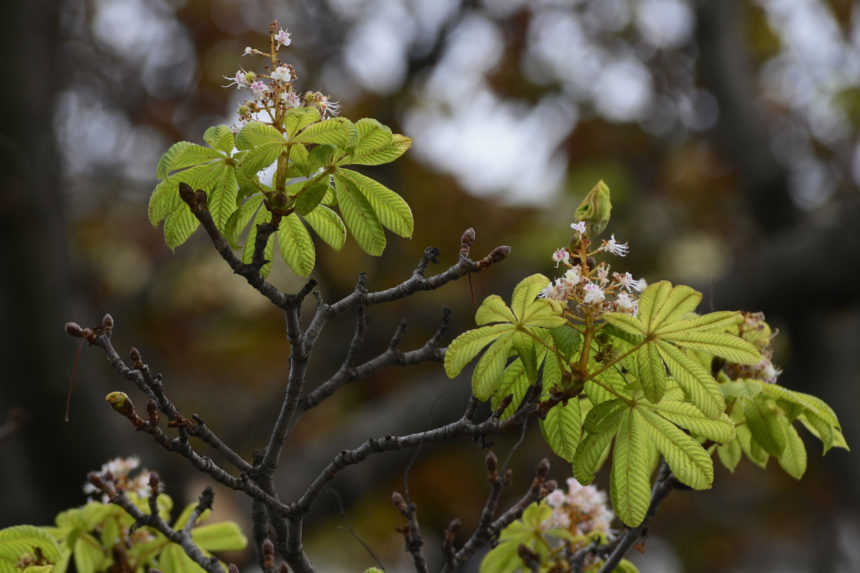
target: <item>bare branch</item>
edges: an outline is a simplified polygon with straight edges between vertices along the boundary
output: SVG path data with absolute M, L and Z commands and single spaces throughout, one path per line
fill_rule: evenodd
M 423 554 L 423 548 L 424 542 L 417 519 L 416 505 L 412 502 L 407 500 L 398 492 L 392 493 L 392 502 L 394 505 L 407 520 L 407 525 L 397 529 L 404 537 L 407 552 L 412 555 L 415 568 L 419 573 L 428 573 L 428 566 L 425 558 Z

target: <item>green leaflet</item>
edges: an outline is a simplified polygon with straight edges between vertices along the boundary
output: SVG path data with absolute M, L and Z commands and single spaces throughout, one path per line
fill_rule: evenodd
M 734 425 L 724 412 L 719 419 L 708 418 L 690 402 L 669 399 L 665 397 L 660 403 L 655 405 L 644 404 L 640 407 L 650 408 L 659 415 L 673 423 L 690 431 L 693 435 L 721 443 L 729 442 L 735 438 L 735 432 Z
M 371 206 L 365 197 L 351 180 L 342 176 L 339 171 L 334 174 L 335 192 L 339 208 L 347 227 L 362 250 L 371 255 L 377 256 L 382 253 L 386 245 L 386 238 L 381 224 Z
M 100 542 L 87 532 L 78 537 L 74 544 L 73 556 L 76 569 L 78 573 L 92 573 L 103 568 L 101 566 L 106 557 L 101 547 Z
M 158 179 L 165 179 L 173 172 L 195 166 L 206 164 L 214 161 L 223 159 L 224 155 L 215 149 L 208 148 L 191 142 L 181 141 L 174 144 L 163 154 L 158 163 L 156 171 Z
M 656 403 L 660 401 L 667 388 L 667 377 L 665 367 L 655 344 L 650 343 L 645 345 L 635 354 L 640 384 L 645 395 L 651 402 Z
M 513 313 L 520 321 L 525 322 L 525 317 L 541 290 L 549 284 L 550 279 L 544 275 L 539 274 L 533 274 L 521 280 L 516 286 L 513 292 L 511 300 L 511 309 Z M 561 324 L 557 324 L 553 326 L 561 326 Z
M 23 555 L 33 555 L 34 548 L 38 547 L 46 559 L 53 563 L 60 559 L 61 553 L 60 547 L 53 537 L 44 528 L 28 525 L 11 526 L 0 531 L 0 567 L 5 562 L 14 565 Z
M 279 248 L 283 259 L 296 274 L 305 277 L 309 276 L 315 265 L 315 248 L 312 239 L 298 215 L 294 213 L 286 217 L 282 218 L 277 232 Z
M 657 346 L 658 352 L 666 363 L 675 380 L 683 390 L 688 399 L 708 417 L 718 418 L 725 408 L 725 404 L 718 385 L 707 370 L 700 363 L 677 348 L 668 343 L 660 341 Z
M 541 430 L 547 443 L 556 454 L 568 462 L 572 462 L 581 437 L 581 418 L 580 399 L 573 398 L 564 403 L 557 404 L 547 412 L 546 417 L 539 422 Z
M 478 400 L 486 401 L 495 393 L 502 380 L 502 376 L 513 341 L 513 333 L 511 332 L 497 338 L 480 358 L 473 372 L 472 381 L 472 387 L 473 393 Z
M 213 148 L 217 149 L 224 152 L 229 155 L 234 150 L 234 135 L 230 127 L 223 125 L 208 127 L 203 134 L 204 141 Z
M 221 522 L 217 523 L 204 525 L 193 528 L 191 532 L 192 540 L 202 548 L 208 551 L 236 551 L 244 549 L 247 545 L 247 539 L 242 533 L 237 524 L 233 522 Z
M 737 438 L 736 439 L 721 445 L 717 449 L 718 457 L 723 464 L 730 472 L 734 472 L 741 458 L 742 452 L 740 444 Z
M 661 335 L 665 335 L 681 331 L 707 331 L 711 330 L 722 331 L 736 327 L 743 319 L 741 313 L 734 311 L 717 311 L 705 315 L 674 322 L 669 322 L 660 327 L 656 332 Z
M 319 122 L 321 118 L 317 107 L 302 107 L 289 110 L 285 115 L 284 127 L 288 136 L 292 138 L 294 134 L 315 122 Z
M 280 141 L 263 143 L 246 151 L 241 157 L 238 162 L 238 170 L 244 177 L 251 178 L 256 178 L 258 172 L 268 167 L 277 161 L 278 157 L 286 148 L 286 142 Z
M 187 183 L 194 189 L 209 189 L 220 173 L 217 164 L 210 164 L 190 168 L 175 174 L 160 182 L 155 188 L 149 200 L 148 213 L 151 224 L 156 227 L 165 217 L 181 206 L 185 205 L 179 194 L 179 183 Z
M 187 205 L 182 204 L 179 208 L 173 211 L 167 218 L 164 223 L 164 231 L 165 241 L 168 247 L 173 251 L 178 246 L 182 244 L 192 235 L 199 225 L 199 221 Z
M 244 150 L 251 149 L 266 144 L 283 144 L 286 142 L 283 135 L 279 131 L 273 127 L 256 121 L 250 121 L 238 133 L 235 140 L 236 146 L 239 150 Z
M 636 410 L 630 409 L 624 416 L 617 433 L 613 450 L 613 459 L 610 477 L 610 491 L 613 508 L 618 516 L 626 525 L 634 527 L 644 520 L 650 501 L 650 466 L 645 442 L 647 438 L 641 417 L 636 414 Z
M 455 378 L 469 362 L 483 349 L 491 342 L 501 335 L 512 331 L 512 326 L 508 324 L 497 324 L 467 331 L 461 334 L 451 342 L 446 351 L 444 361 L 445 371 L 449 378 Z
M 761 356 L 754 346 L 738 336 L 726 333 L 709 331 L 680 331 L 660 336 L 662 340 L 670 341 L 679 346 L 704 351 L 737 364 L 758 364 L 761 360 Z
M 358 141 L 352 154 L 343 159 L 342 164 L 378 165 L 394 161 L 411 146 L 411 139 L 399 134 L 392 134 L 390 129 L 374 119 L 364 118 L 355 123 L 358 134 Z
M 375 214 L 378 220 L 383 226 L 401 237 L 408 238 L 412 236 L 414 228 L 414 222 L 411 209 L 402 197 L 375 180 L 355 171 L 347 169 L 339 169 L 334 176 L 351 181 L 355 187 L 365 198 Z
M 344 245 L 346 238 L 346 227 L 338 214 L 331 209 L 323 205 L 319 205 L 317 208 L 303 216 L 304 219 L 321 239 L 334 249 L 339 251 Z
M 565 359 L 570 360 L 576 351 L 578 351 L 582 344 L 582 335 L 574 328 L 566 324 L 549 330 L 557 349 Z
M 512 395 L 512 401 L 502 413 L 500 419 L 505 420 L 514 414 L 518 408 L 531 384 L 521 360 L 517 358 L 506 368 L 502 380 L 491 401 L 491 406 L 494 410 L 498 408 L 502 400 L 508 395 Z
M 784 418 L 779 418 L 782 423 L 786 440 L 786 445 L 781 455 L 777 457 L 777 461 L 784 471 L 797 480 L 801 479 L 805 472 L 807 463 L 807 455 L 804 443 L 796 430 L 790 423 L 784 422 Z
M 213 174 L 213 186 L 207 192 L 208 208 L 217 228 L 223 232 L 226 228 L 229 218 L 237 208 L 236 204 L 238 188 L 238 184 L 235 171 L 232 167 L 222 163 L 218 167 L 218 171 Z
M 357 136 L 357 132 L 355 127 L 351 121 L 342 117 L 335 117 L 312 124 L 306 127 L 297 134 L 292 140 L 296 142 L 307 143 L 330 144 L 340 148 L 344 148 L 354 143 Z
M 699 443 L 667 420 L 645 408 L 635 408 L 633 414 L 640 417 L 651 440 L 663 456 L 675 476 L 683 483 L 694 489 L 707 489 L 711 487 L 713 482 L 713 464 L 709 454 Z
M 617 426 L 610 431 L 598 434 L 589 434 L 580 441 L 575 454 L 572 466 L 574 476 L 581 484 L 588 484 L 592 482 L 596 473 L 604 463 L 608 454 L 609 446 L 615 434 Z M 616 419 L 619 425 L 623 416 L 618 416 Z
M 327 177 L 324 179 L 310 184 L 303 188 L 296 197 L 295 210 L 300 215 L 306 215 L 315 209 L 321 202 L 329 188 L 329 182 Z
M 488 295 L 480 305 L 475 314 L 475 323 L 480 326 L 492 323 L 503 322 L 514 323 L 516 318 L 501 297 L 497 295 Z
M 263 202 L 263 198 L 262 193 L 248 198 L 231 216 L 226 224 L 224 234 L 232 248 L 238 248 L 240 236 L 260 208 Z
M 786 446 L 786 439 L 784 426 L 780 422 L 778 418 L 778 408 L 772 400 L 762 400 L 758 398 L 744 401 L 743 413 L 753 440 L 772 456 L 777 457 L 781 456 Z

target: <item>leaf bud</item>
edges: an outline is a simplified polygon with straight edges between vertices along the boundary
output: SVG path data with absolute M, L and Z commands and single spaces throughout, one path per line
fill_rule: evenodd
M 106 313 L 102 319 L 102 327 L 107 330 L 113 329 L 114 324 L 114 319 L 110 313 Z
M 542 458 L 537 467 L 536 476 L 541 479 L 545 479 L 549 471 L 550 467 L 550 461 L 546 458 Z
M 401 513 L 405 513 L 408 511 L 408 507 L 402 495 L 399 492 L 395 491 L 392 494 L 391 499 L 393 504 Z
M 116 391 L 108 393 L 105 399 L 111 406 L 114 410 L 126 417 L 131 418 L 135 413 L 133 402 L 128 395 L 123 392 Z
M 149 475 L 149 485 L 153 493 L 157 493 L 160 488 L 160 480 L 159 475 L 152 471 Z
M 274 568 L 274 545 L 270 539 L 266 538 L 262 544 L 263 566 L 264 570 L 270 570 Z
M 74 337 L 83 337 L 84 333 L 83 329 L 78 323 L 74 322 L 67 322 L 64 327 L 67 334 Z
M 131 347 L 129 353 L 129 357 L 132 363 L 137 367 L 142 362 L 142 357 L 140 351 L 135 347 Z
M 497 467 L 498 463 L 498 459 L 494 452 L 490 451 L 485 457 L 485 461 L 487 469 L 490 474 L 495 474 Z

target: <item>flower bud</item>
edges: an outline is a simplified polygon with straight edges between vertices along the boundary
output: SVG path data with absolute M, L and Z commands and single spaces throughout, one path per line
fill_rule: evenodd
M 134 405 L 129 396 L 123 392 L 115 391 L 110 393 L 104 398 L 111 406 L 114 410 L 126 417 L 131 417 L 135 414 Z
M 102 327 L 105 329 L 112 329 L 114 325 L 114 320 L 111 314 L 107 313 L 102 317 Z
M 67 334 L 74 337 L 83 337 L 84 333 L 83 329 L 78 323 L 74 322 L 67 322 L 64 327 Z

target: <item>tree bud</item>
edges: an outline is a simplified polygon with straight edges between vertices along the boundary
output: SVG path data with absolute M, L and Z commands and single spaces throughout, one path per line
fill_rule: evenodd
M 123 392 L 114 391 L 109 393 L 105 398 L 105 399 L 111 406 L 114 410 L 126 417 L 132 417 L 135 413 L 133 402 L 128 395 Z
M 65 330 L 68 335 L 75 337 L 83 337 L 84 333 L 83 329 L 78 323 L 74 322 L 67 322 L 65 325 Z

